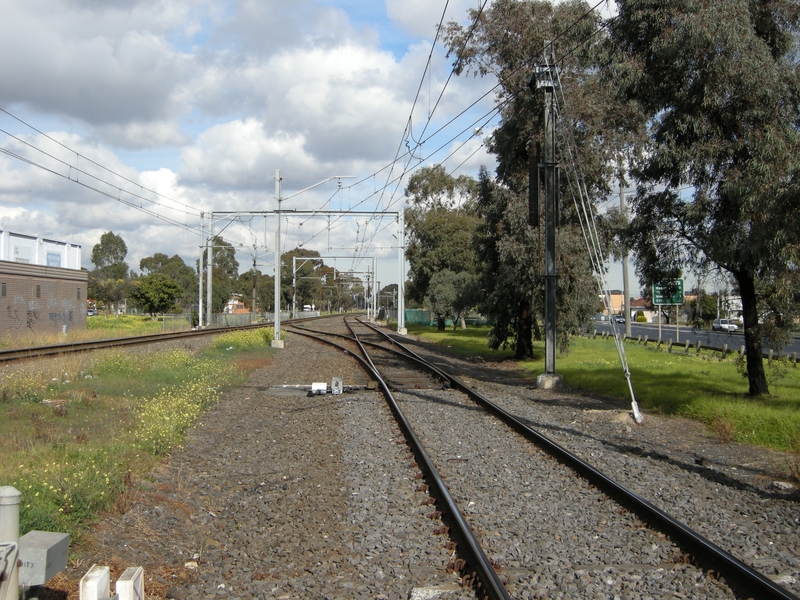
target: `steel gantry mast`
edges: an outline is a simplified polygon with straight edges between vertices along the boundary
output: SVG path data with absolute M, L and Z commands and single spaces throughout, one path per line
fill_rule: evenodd
M 276 195 L 277 205 L 275 211 L 218 211 L 211 213 L 211 216 L 234 215 L 276 215 L 275 264 L 275 280 L 274 291 L 275 297 L 274 320 L 276 333 L 272 341 L 273 347 L 281 347 L 280 338 L 280 283 L 281 273 L 280 250 L 280 218 L 282 214 L 287 214 L 307 216 L 369 216 L 394 217 L 398 224 L 398 259 L 399 263 L 398 304 L 398 332 L 405 334 L 404 309 L 404 285 L 405 271 L 404 250 L 405 242 L 404 221 L 402 211 L 365 211 L 343 210 L 308 210 L 282 209 L 280 202 L 291 198 L 333 179 L 338 179 L 352 176 L 333 176 L 305 189 L 285 197 L 281 197 L 280 186 L 280 169 L 276 173 Z M 207 326 L 211 321 L 211 279 L 209 273 L 207 289 Z M 372 272 L 377 281 L 377 258 L 373 256 L 373 268 Z M 206 235 L 210 238 L 212 234 L 210 223 Z M 208 262 L 211 263 L 210 250 L 210 242 L 207 246 L 209 254 Z M 327 257 L 319 257 L 323 260 Z
M 552 43 L 548 41 L 545 45 L 544 54 L 544 64 L 536 68 L 529 84 L 532 90 L 540 89 L 544 90 L 544 132 L 543 155 L 536 160 L 538 164 L 532 165 L 530 198 L 535 200 L 535 215 L 531 215 L 534 226 L 538 226 L 539 220 L 538 198 L 540 190 L 540 172 L 543 176 L 545 219 L 545 341 L 545 372 L 538 377 L 537 382 L 538 387 L 547 389 L 559 386 L 563 378 L 556 373 L 556 296 L 557 282 L 556 259 L 556 229 L 558 225 L 558 214 L 559 174 L 556 160 L 555 107 L 556 66 L 554 60 Z

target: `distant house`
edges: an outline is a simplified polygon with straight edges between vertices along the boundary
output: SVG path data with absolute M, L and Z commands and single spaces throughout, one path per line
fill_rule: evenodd
M 624 301 L 624 293 L 620 290 L 608 290 L 607 294 L 600 294 L 599 297 L 600 301 L 609 308 L 603 311 L 604 314 L 608 316 L 622 313 Z
M 635 319 L 638 313 L 643 313 L 649 323 L 657 320 L 657 312 L 655 307 L 649 298 L 638 298 L 638 299 L 631 301 L 630 314 L 631 321 Z
M 234 293 L 227 303 L 223 309 L 223 313 L 228 314 L 249 314 L 251 310 L 248 310 L 244 304 L 241 299 L 241 294 Z

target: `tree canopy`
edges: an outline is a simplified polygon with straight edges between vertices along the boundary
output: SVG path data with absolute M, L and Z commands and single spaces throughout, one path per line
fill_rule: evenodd
M 762 361 L 763 311 L 775 306 L 782 314 L 792 309 L 791 295 L 796 293 L 800 248 L 800 74 L 796 60 L 800 7 L 793 0 L 708 2 L 703 0 L 619 0 L 619 17 L 610 23 L 618 55 L 608 68 L 608 77 L 618 83 L 622 99 L 636 102 L 649 118 L 649 136 L 639 147 L 632 171 L 638 183 L 628 239 L 637 259 L 637 270 L 644 281 L 671 279 L 682 267 L 720 268 L 734 276 L 742 299 L 749 389 L 752 396 L 769 392 Z
M 405 220 L 408 235 L 406 257 L 409 262 L 411 283 L 406 292 L 416 302 L 427 303 L 437 315 L 440 329 L 444 329 L 444 320 L 453 304 L 430 300 L 442 296 L 444 279 L 439 279 L 439 294 L 431 295 L 431 285 L 436 275 L 448 270 L 452 275 L 447 280 L 450 287 L 457 284 L 462 287 L 473 281 L 476 270 L 475 256 L 472 241 L 477 222 L 474 197 L 476 189 L 474 180 L 466 177 L 455 178 L 447 173 L 440 165 L 421 169 L 412 176 L 406 189 L 406 195 L 411 199 L 413 206 L 406 210 Z M 468 289 L 451 289 L 452 298 L 459 297 L 462 304 L 468 304 Z
M 158 313 L 165 313 L 173 308 L 177 299 L 183 292 L 180 285 L 165 275 L 157 272 L 138 278 L 133 282 L 130 297 L 146 312 L 155 318 Z
M 129 269 L 124 259 L 127 254 L 127 247 L 122 237 L 110 231 L 101 235 L 100 242 L 93 247 L 90 259 L 96 268 L 88 273 L 88 293 L 89 297 L 105 305 L 107 315 L 110 305 L 119 303 L 127 296 Z
M 162 253 L 155 253 L 153 256 L 142 258 L 138 266 L 144 275 L 160 274 L 174 282 L 181 288 L 181 293 L 176 296 L 176 305 L 180 308 L 197 303 L 198 289 L 197 275 L 194 269 L 186 264 L 178 254 L 169 257 Z
M 544 310 L 544 269 L 543 230 L 529 228 L 527 202 L 531 146 L 544 138 L 544 94 L 527 87 L 534 68 L 542 63 L 546 41 L 553 40 L 564 100 L 559 115 L 563 124 L 561 140 L 569 139 L 580 163 L 584 189 L 593 202 L 604 199 L 618 173 L 618 160 L 632 136 L 640 134 L 635 103 L 615 99 L 614 87 L 602 78 L 598 66 L 605 55 L 604 36 L 597 34 L 600 18 L 587 3 L 573 0 L 557 4 L 539 0 L 496 0 L 486 11 L 470 10 L 470 18 L 476 21 L 474 31 L 450 22 L 444 37 L 458 74 L 493 75 L 498 79 L 497 105 L 502 119 L 485 143 L 498 160 L 495 180 L 484 168 L 480 176 L 477 211 L 482 220 L 476 235 L 482 296 L 481 311 L 491 317 L 494 324 L 489 341 L 492 347 L 511 345 L 520 359 L 533 356 L 532 337 L 538 337 Z M 568 349 L 568 334 L 584 324 L 596 308 L 598 295 L 577 214 L 570 199 L 569 177 L 562 176 L 556 267 L 558 271 L 556 317 L 560 350 Z M 560 146 L 559 158 L 566 170 L 571 156 Z

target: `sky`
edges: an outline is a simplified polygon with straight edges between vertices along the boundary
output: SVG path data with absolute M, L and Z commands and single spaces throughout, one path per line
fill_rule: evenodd
M 478 8 L 476 0 L 0 0 L 0 229 L 82 245 L 82 266 L 91 270 L 90 252 L 106 230 L 121 236 L 128 246 L 126 261 L 137 272 L 141 258 L 158 253 L 177 254 L 193 266 L 202 246 L 201 213 L 214 232 L 235 245 L 241 270 L 253 266 L 271 275 L 275 245 L 276 171 L 281 174 L 281 251 L 299 246 L 336 259 L 339 270 L 367 270 L 367 262 L 376 257 L 380 285 L 396 282 L 399 274 L 396 213 L 404 207 L 403 184 L 415 168 L 442 162 L 450 173 L 476 175 L 481 164 L 493 171 L 496 164 L 482 144 L 498 121 L 493 112 L 493 78 L 450 77 L 451 60 L 435 34 L 440 20 L 469 24 L 468 8 Z

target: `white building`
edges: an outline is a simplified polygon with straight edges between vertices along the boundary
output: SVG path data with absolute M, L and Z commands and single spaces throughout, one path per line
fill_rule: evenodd
M 77 270 L 81 270 L 81 246 L 67 242 L 50 240 L 39 237 L 16 233 L 5 230 L 0 230 L 0 260 L 5 261 L 26 264 Z

